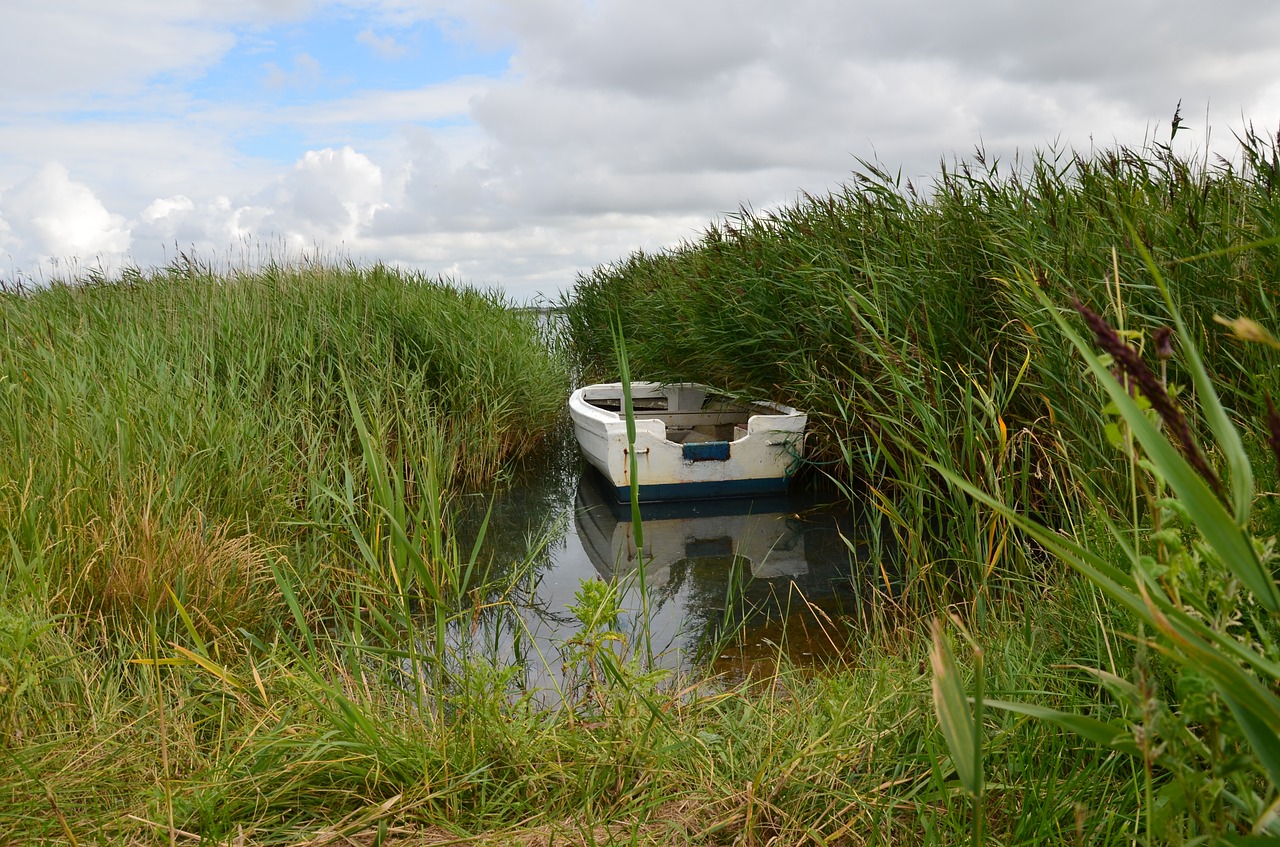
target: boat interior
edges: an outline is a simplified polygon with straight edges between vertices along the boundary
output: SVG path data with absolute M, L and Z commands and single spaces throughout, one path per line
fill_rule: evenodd
M 724 396 L 709 393 L 701 389 L 684 386 L 667 386 L 661 394 L 638 394 L 631 399 L 637 420 L 660 420 L 666 425 L 667 440 L 680 444 L 734 441 L 747 435 L 747 422 L 751 416 L 760 414 L 777 415 L 779 410 L 762 404 L 740 402 Z M 621 413 L 622 401 L 619 396 L 593 398 L 586 397 L 588 403 L 604 410 Z

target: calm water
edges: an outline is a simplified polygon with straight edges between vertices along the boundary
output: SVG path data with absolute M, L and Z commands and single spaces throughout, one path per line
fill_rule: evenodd
M 839 651 L 871 592 L 885 579 L 868 525 L 856 519 L 848 503 L 835 492 L 817 493 L 799 479 L 790 496 L 646 505 L 643 510 L 644 556 L 635 548 L 629 509 L 610 500 L 597 473 L 584 463 L 566 425 L 566 436 L 550 444 L 520 475 L 514 488 L 493 502 L 482 558 L 497 563 L 523 560 L 534 549 L 533 564 L 519 597 L 484 635 L 493 648 L 533 668 L 531 675 L 556 674 L 560 646 L 575 634 L 578 624 L 569 610 L 584 579 L 618 580 L 624 582 L 622 630 L 633 644 L 640 644 L 646 602 L 639 585 L 639 564 L 644 561 L 649 637 L 657 664 L 674 670 L 711 663 L 713 670 L 739 674 L 755 662 L 775 660 L 780 643 L 794 663 L 817 663 Z M 474 534 L 479 521 L 474 517 L 464 523 L 463 537 Z M 536 688 L 548 680 L 527 679 Z

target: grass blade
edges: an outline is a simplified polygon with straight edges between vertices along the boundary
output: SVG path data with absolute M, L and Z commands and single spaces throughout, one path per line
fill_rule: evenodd
M 935 619 L 932 625 L 933 644 L 929 654 L 934 676 L 931 684 L 935 711 L 958 775 L 966 791 L 974 798 L 981 797 L 983 785 L 981 757 L 974 725 L 974 714 L 970 708 L 956 664 L 944 637 L 940 622 Z

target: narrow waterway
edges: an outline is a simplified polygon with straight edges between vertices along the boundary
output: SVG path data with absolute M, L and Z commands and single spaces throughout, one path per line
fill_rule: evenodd
M 788 497 L 746 498 L 645 505 L 643 512 L 644 551 L 637 551 L 628 507 L 611 501 L 598 474 L 583 462 L 567 426 L 565 435 L 549 444 L 519 474 L 512 488 L 495 499 L 476 497 L 490 513 L 480 551 L 483 562 L 526 562 L 518 598 L 479 633 L 492 647 L 526 668 L 526 685 L 538 688 L 554 685 L 563 662 L 561 651 L 581 627 L 570 611 L 584 580 L 612 581 L 624 585 L 618 630 L 629 650 L 652 652 L 654 665 L 675 670 L 699 667 L 734 676 L 778 659 L 781 651 L 792 664 L 818 665 L 839 655 L 875 591 L 882 591 L 892 568 L 885 566 L 886 552 L 869 523 L 859 519 L 847 498 L 813 478 L 796 480 Z M 463 523 L 462 541 L 469 547 L 478 531 L 481 508 Z

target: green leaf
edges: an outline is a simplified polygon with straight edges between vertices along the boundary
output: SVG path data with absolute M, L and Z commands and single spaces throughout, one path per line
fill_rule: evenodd
M 1125 445 L 1125 440 L 1118 424 L 1114 423 L 1107 423 L 1104 428 L 1104 433 L 1108 443 L 1117 448 L 1123 448 Z
M 1234 713 L 1248 715 L 1252 726 L 1259 731 L 1280 735 L 1280 700 L 1255 676 L 1242 668 L 1226 655 L 1219 642 L 1205 643 L 1172 615 L 1154 614 L 1154 623 L 1170 640 L 1170 645 L 1157 645 L 1157 649 L 1169 656 L 1200 671 L 1213 682 Z M 1260 750 L 1255 749 L 1260 758 L 1272 755 L 1270 749 Z M 1280 777 L 1280 754 L 1273 758 L 1277 765 L 1276 775 Z
M 637 550 L 644 551 L 643 525 L 639 503 L 638 461 L 635 450 L 636 431 L 635 418 L 631 388 L 631 374 L 620 314 L 614 313 L 611 325 L 618 363 L 623 399 L 623 408 L 627 433 L 631 511 L 633 529 Z M 639 572 L 642 578 L 644 571 L 642 567 Z
M 1254 494 L 1252 469 L 1238 432 L 1231 422 L 1202 361 L 1196 344 L 1190 342 L 1195 336 L 1189 331 L 1155 262 L 1131 224 L 1126 224 L 1133 242 L 1140 253 L 1172 317 L 1178 337 L 1183 340 L 1183 350 L 1202 410 L 1227 461 L 1231 471 L 1232 498 L 1235 510 L 1234 521 L 1240 528 L 1248 524 Z M 1278 605 L 1267 607 L 1273 611 L 1280 611 L 1280 596 L 1275 596 L 1275 586 L 1272 582 L 1272 598 Z
M 1117 381 L 1091 360 L 1099 379 L 1120 408 L 1134 435 L 1179 498 L 1197 529 L 1219 557 L 1267 609 L 1280 612 L 1280 594 L 1274 580 L 1259 558 L 1248 533 L 1238 525 L 1203 478 L 1131 401 Z
M 935 708 L 943 734 L 962 785 L 971 796 L 981 797 L 983 781 L 979 742 L 975 735 L 974 721 L 956 665 L 943 636 L 940 624 L 936 619 L 933 623 L 933 646 L 930 652 L 930 658 L 933 669 L 932 689 Z
M 200 635 L 190 615 L 173 590 L 171 586 L 167 585 L 165 587 L 178 613 L 189 636 L 197 648 L 197 652 L 203 656 L 208 656 L 208 650 L 206 644 Z
M 1104 722 L 1093 718 L 1030 704 L 998 700 L 988 700 L 987 704 L 996 708 L 1024 715 L 1056 724 L 1065 729 L 1121 753 L 1140 758 L 1141 752 L 1128 726 Z
M 1115 699 L 1131 709 L 1141 709 L 1144 697 L 1136 684 L 1105 670 L 1081 665 L 1069 665 L 1068 667 L 1083 671 L 1096 677 Z
M 315 655 L 315 645 L 310 627 L 298 601 L 291 582 L 281 567 L 273 564 L 272 569 L 274 580 L 292 615 L 299 631 L 303 634 L 308 650 L 307 655 Z
M 1116 568 L 1101 557 L 1015 511 L 1009 506 L 976 487 L 950 469 L 928 460 L 925 465 L 935 470 L 952 484 L 1007 519 L 1019 529 L 1025 532 L 1104 591 L 1109 596 L 1140 617 L 1149 620 L 1150 616 L 1146 605 L 1136 592 L 1136 586 L 1132 577 Z
M 1233 693 L 1219 687 L 1219 693 L 1236 718 L 1257 757 L 1267 771 L 1273 786 L 1280 786 L 1280 736 L 1262 719 L 1235 697 Z
M 1280 612 L 1280 592 L 1268 569 L 1264 567 L 1243 524 L 1249 509 L 1237 502 L 1237 516 L 1233 518 L 1204 480 L 1145 415 L 1121 385 L 1100 362 L 1082 338 L 1074 331 L 1037 286 L 1034 291 L 1067 337 L 1080 352 L 1148 455 L 1174 491 L 1199 531 L 1218 556 L 1269 611 Z M 1246 495 L 1252 499 L 1252 475 L 1237 434 L 1228 421 L 1192 343 L 1185 343 L 1184 347 L 1193 375 L 1198 371 L 1204 378 L 1204 386 L 1196 379 L 1197 392 L 1220 444 L 1231 462 L 1236 498 Z M 1180 317 L 1175 310 L 1174 317 L 1183 339 L 1189 338 Z

